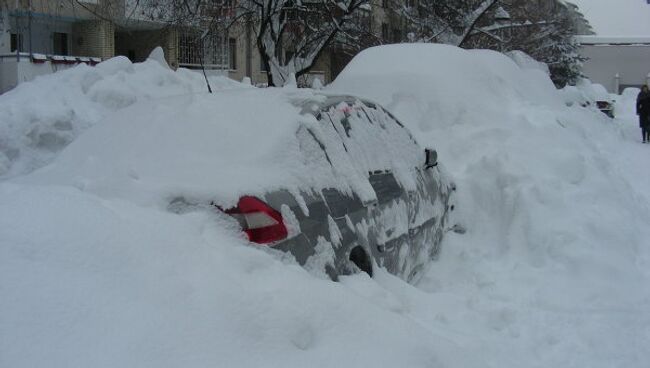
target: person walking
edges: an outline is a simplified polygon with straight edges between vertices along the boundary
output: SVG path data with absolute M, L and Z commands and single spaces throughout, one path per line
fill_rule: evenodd
M 641 90 L 637 97 L 636 110 L 638 116 L 639 114 L 639 123 L 642 130 L 643 143 L 650 143 L 650 91 L 648 85 L 644 85 Z

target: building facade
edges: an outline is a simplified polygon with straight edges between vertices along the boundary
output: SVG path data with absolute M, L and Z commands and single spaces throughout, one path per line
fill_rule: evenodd
M 644 84 L 650 84 L 650 36 L 644 37 L 611 37 L 589 36 L 580 36 L 576 38 L 581 46 L 581 54 L 587 59 L 583 68 L 583 72 L 592 82 L 601 84 L 611 93 L 620 94 L 625 88 L 632 87 L 640 88 Z
M 135 61 L 142 61 L 158 44 L 164 48 L 169 64 L 173 66 L 178 66 L 178 39 L 176 30 L 168 28 L 159 23 L 125 20 L 125 0 L 81 0 L 77 1 L 55 0 L 20 0 L 0 3 L 0 94 L 14 87 L 19 83 L 30 80 L 39 75 L 46 74 L 71 67 L 79 63 L 95 64 L 105 59 L 118 55 L 124 55 Z

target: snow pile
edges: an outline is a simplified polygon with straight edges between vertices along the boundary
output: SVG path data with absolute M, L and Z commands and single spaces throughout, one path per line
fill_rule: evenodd
M 616 100 L 615 109 L 618 117 L 629 120 L 637 117 L 636 112 L 636 103 L 637 97 L 640 92 L 640 88 L 626 88 L 622 93 Z
M 412 45 L 396 45 L 365 50 L 352 60 L 337 79 L 329 86 L 330 90 L 343 91 L 373 98 L 403 119 L 415 124 L 418 130 L 428 130 L 434 125 L 466 125 L 469 120 L 495 120 L 501 118 L 505 112 L 525 110 L 530 104 L 544 104 L 552 108 L 560 108 L 563 104 L 546 73 L 535 69 L 521 69 L 511 60 L 499 53 L 483 50 L 467 50 L 445 45 L 416 44 Z M 396 63 L 385 55 L 400 56 L 400 63 Z
M 152 53 L 154 57 L 142 63 L 131 63 L 126 57 L 115 57 L 92 67 L 82 64 L 67 70 L 40 77 L 33 81 L 20 84 L 17 88 L 3 95 L 0 101 L 0 180 L 29 172 L 50 162 L 59 152 L 82 132 L 112 112 L 131 105 L 138 101 L 206 91 L 206 84 L 202 75 L 185 69 L 171 70 L 164 61 L 164 55 L 158 49 Z M 211 77 L 212 89 L 239 88 L 240 84 L 224 77 Z
M 463 235 L 448 234 L 439 259 L 416 289 L 379 269 L 372 280 L 361 273 L 334 283 L 308 273 L 285 254 L 245 243 L 233 220 L 212 210 L 177 214 L 154 206 L 132 193 L 163 194 L 157 184 L 173 182 L 150 175 L 149 168 L 161 175 L 170 166 L 202 187 L 222 174 L 223 187 L 213 188 L 217 194 L 239 185 L 250 188 L 256 184 L 237 174 L 235 163 L 225 172 L 210 172 L 211 162 L 194 155 L 198 152 L 219 154 L 214 142 L 242 156 L 213 157 L 222 164 L 230 157 L 243 170 L 268 168 L 290 175 L 292 167 L 278 167 L 274 160 L 295 148 L 277 137 L 308 121 L 296 120 L 296 109 L 287 104 L 287 92 L 299 99 L 312 94 L 291 89 L 270 92 L 246 91 L 168 99 L 187 106 L 141 103 L 115 113 L 115 129 L 100 123 L 73 144 L 52 165 L 26 177 L 0 182 L 0 367 L 100 367 L 204 367 L 208 366 L 267 367 L 622 367 L 639 368 L 647 366 L 650 337 L 650 230 L 646 223 L 650 215 L 650 171 L 644 170 L 649 146 L 638 144 L 638 121 L 619 118 L 613 121 L 597 111 L 568 106 L 541 70 L 522 69 L 510 59 L 496 53 L 430 45 L 408 45 L 370 49 L 359 55 L 335 82 L 333 87 L 368 96 L 388 105 L 422 143 L 438 149 L 440 159 L 453 174 L 458 187 L 457 217 L 469 231 Z M 203 137 L 196 137 L 207 125 L 195 123 L 200 115 L 255 124 L 249 104 L 268 110 L 268 119 L 287 118 L 247 142 L 240 138 L 241 127 L 231 122 Z M 129 114 L 146 112 L 175 122 L 184 113 L 190 122 L 173 130 L 189 165 L 180 168 L 170 136 L 141 121 L 143 131 L 128 129 Z M 119 155 L 102 146 L 102 138 L 127 151 Z M 70 102 L 79 91 L 71 88 L 57 97 Z M 167 84 L 159 93 L 175 92 L 176 84 Z M 192 104 L 200 104 L 207 109 L 193 114 Z M 238 114 L 216 110 L 229 104 Z M 111 101 L 108 94 L 95 104 Z M 189 135 L 199 147 L 189 147 Z
M 567 85 L 559 91 L 561 96 L 565 102 L 566 105 L 570 107 L 575 106 L 587 107 L 593 111 L 599 111 L 597 107 L 597 101 L 614 101 L 616 96 L 609 94 L 603 85 L 594 83 L 587 79 L 582 79 L 574 86 Z M 615 110 L 617 110 L 615 105 Z
M 165 208 L 175 199 L 205 204 L 213 201 L 227 208 L 233 206 L 242 195 L 263 195 L 270 191 L 284 189 L 302 199 L 301 193 L 326 188 L 336 188 L 347 193 L 355 192 L 362 201 L 374 201 L 378 198 L 367 177 L 368 172 L 382 169 L 391 170 L 406 189 L 416 190 L 412 173 L 417 163 L 424 160 L 423 153 L 412 143 L 410 134 L 395 124 L 386 124 L 386 115 L 369 111 L 344 111 L 333 105 L 329 115 L 332 120 L 349 119 L 350 135 L 343 143 L 333 124 L 320 124 L 312 114 L 299 114 L 304 105 L 315 110 L 328 96 L 307 90 L 286 87 L 281 89 L 250 89 L 179 96 L 137 104 L 117 112 L 90 130 L 64 150 L 55 162 L 26 178 L 16 179 L 22 182 L 70 185 L 106 198 L 120 198 L 146 206 Z M 384 125 L 384 129 L 366 129 L 358 114 L 375 114 L 374 120 Z M 376 148 L 388 140 L 403 150 L 394 153 L 389 147 Z M 305 147 L 308 140 L 313 141 L 312 135 L 321 142 L 310 150 Z
M 547 75 L 551 75 L 547 64 L 536 60 L 524 52 L 519 50 L 515 50 L 504 53 L 511 59 L 521 68 L 524 69 L 529 69 L 538 70 L 543 72 Z
M 374 305 L 367 299 L 386 295 L 385 291 L 367 276 L 360 275 L 348 278 L 355 288 L 314 277 L 289 259 L 266 248 L 247 245 L 228 216 L 204 212 L 196 212 L 180 215 L 143 208 L 124 201 L 101 199 L 69 187 L 37 186 L 17 186 L 6 183 L 0 185 L 0 327 L 0 367 L 339 367 L 394 366 L 425 367 L 454 366 L 482 368 L 477 359 L 465 356 L 456 346 L 437 334 L 432 334 L 407 316 L 409 305 L 392 296 L 381 304 Z
M 468 229 L 467 235 L 452 235 L 443 243 L 441 257 L 420 285 L 421 292 L 396 291 L 415 306 L 412 316 L 432 330 L 444 334 L 465 348 L 465 354 L 479 356 L 498 367 L 609 367 L 614 366 L 645 367 L 648 357 L 650 314 L 650 230 L 646 222 L 650 216 L 649 175 L 638 173 L 647 158 L 647 147 L 631 143 L 627 130 L 635 123 L 621 120 L 613 122 L 598 111 L 564 105 L 562 95 L 536 70 L 521 69 L 505 56 L 489 51 L 468 51 L 441 45 L 402 45 L 368 49 L 355 58 L 329 88 L 368 96 L 389 107 L 414 133 L 421 143 L 436 148 L 458 185 L 458 218 Z

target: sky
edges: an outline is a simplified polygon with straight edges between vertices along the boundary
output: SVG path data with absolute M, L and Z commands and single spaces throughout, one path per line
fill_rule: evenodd
M 650 4 L 645 0 L 569 0 L 578 6 L 592 26 L 597 35 L 602 36 L 650 36 Z

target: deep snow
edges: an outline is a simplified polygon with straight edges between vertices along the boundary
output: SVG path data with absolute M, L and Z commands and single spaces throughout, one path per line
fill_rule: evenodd
M 650 145 L 639 144 L 638 122 L 633 112 L 634 90 L 619 98 L 614 122 L 599 112 L 571 102 L 573 93 L 558 93 L 538 65 L 486 51 L 466 51 L 447 46 L 413 45 L 369 49 L 356 58 L 329 89 L 357 93 L 381 102 L 400 118 L 422 144 L 434 147 L 459 186 L 457 218 L 468 230 L 466 234 L 447 234 L 440 257 L 416 287 L 379 270 L 373 278 L 356 274 L 336 284 L 304 270 L 288 257 L 266 248 L 247 245 L 227 217 L 203 212 L 177 214 L 64 182 L 54 184 L 40 172 L 0 182 L 0 366 L 101 367 L 127 366 L 148 367 L 264 366 L 357 367 L 646 367 L 650 356 L 650 229 L 646 226 L 650 213 L 650 172 L 645 171 Z M 60 76 L 52 76 L 22 87 L 38 90 Z M 151 74 L 155 65 L 135 64 L 136 73 Z M 30 123 L 27 119 L 2 120 L 13 127 Z M 0 103 L 19 110 L 9 96 L 1 96 Z M 79 79 L 63 78 L 78 90 Z M 74 91 L 61 96 L 74 102 Z M 23 150 L 23 139 L 10 141 Z M 160 93 L 174 89 L 161 86 Z
M 458 184 L 459 218 L 469 230 L 464 236 L 450 234 L 443 245 L 441 257 L 418 287 L 425 292 L 423 308 L 414 314 L 437 332 L 445 331 L 470 352 L 497 366 L 562 367 L 647 366 L 650 342 L 650 232 L 646 166 L 650 148 L 639 143 L 638 122 L 629 112 L 635 102 L 630 96 L 620 102 L 621 118 L 612 121 L 596 110 L 575 105 L 569 108 L 537 68 L 521 69 L 505 57 L 490 51 L 468 51 L 441 45 L 372 48 L 357 55 L 330 88 L 374 97 L 402 119 L 419 140 L 435 147 Z M 391 62 L 397 54 L 402 61 L 397 66 Z
M 110 114 L 140 101 L 207 91 L 203 75 L 183 68 L 173 71 L 165 64 L 162 49 L 156 48 L 149 59 L 142 63 L 132 63 L 125 57 L 119 56 L 103 62 L 94 67 L 82 64 L 70 69 L 37 78 L 34 82 L 20 84 L 14 89 L 2 95 L 0 99 L 0 179 L 26 174 L 51 162 L 57 154 L 80 134 Z M 211 87 L 216 90 L 240 88 L 244 85 L 224 77 L 210 77 Z

